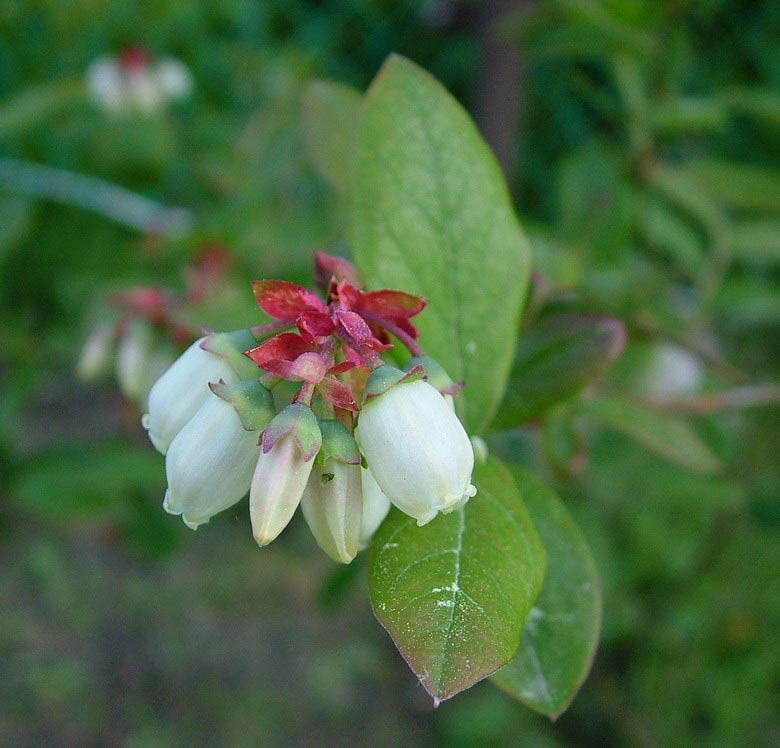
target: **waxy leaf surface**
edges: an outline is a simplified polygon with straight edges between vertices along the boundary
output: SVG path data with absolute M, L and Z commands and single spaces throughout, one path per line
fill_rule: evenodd
M 479 492 L 462 509 L 440 516 L 422 528 L 411 518 L 394 509 L 373 538 L 370 557 L 369 586 L 374 613 L 387 630 L 398 648 L 436 704 L 475 684 L 509 661 L 517 651 L 521 628 L 541 588 L 546 561 L 544 549 L 508 469 L 496 459 L 476 467 L 472 478 Z
M 454 381 L 467 383 L 463 394 L 458 400 L 459 414 L 472 434 L 485 430 L 495 412 L 505 388 L 517 336 L 518 320 L 528 281 L 530 260 L 528 247 L 515 216 L 500 168 L 467 113 L 434 78 L 409 61 L 394 55 L 388 59 L 366 94 L 354 148 L 350 186 L 352 243 L 356 263 L 369 289 L 394 288 L 418 294 L 429 301 L 428 307 L 415 321 L 423 348 L 445 368 Z
M 535 475 L 521 468 L 514 468 L 512 472 L 530 514 L 546 548 L 548 561 L 547 573 L 541 593 L 525 623 L 519 650 L 515 658 L 492 677 L 493 681 L 508 693 L 535 710 L 554 718 L 567 708 L 588 672 L 597 646 L 602 614 L 601 588 L 595 564 L 585 539 L 566 508 L 554 492 Z
M 306 150 L 314 166 L 322 177 L 344 193 L 348 189 L 350 154 L 362 96 L 357 90 L 349 86 L 324 80 L 313 80 L 304 91 L 302 101 L 302 128 Z

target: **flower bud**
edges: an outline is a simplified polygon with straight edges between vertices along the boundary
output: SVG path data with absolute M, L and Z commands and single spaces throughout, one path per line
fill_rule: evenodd
M 154 342 L 154 334 L 150 326 L 145 322 L 138 320 L 126 331 L 121 340 L 117 351 L 116 368 L 117 378 L 120 390 L 124 396 L 129 399 L 141 402 L 146 394 L 144 390 L 147 376 L 147 365 L 152 355 Z
M 106 372 L 109 368 L 114 349 L 116 332 L 114 325 L 98 324 L 90 333 L 82 349 L 76 369 L 76 374 L 82 381 L 91 381 L 99 377 Z
M 193 529 L 209 520 L 211 516 L 231 506 L 241 499 L 248 490 L 259 451 L 257 433 L 244 430 L 237 414 L 229 403 L 210 393 L 207 388 L 207 399 L 172 440 L 166 456 L 166 470 L 168 485 L 164 503 L 165 510 L 173 514 L 181 514 L 186 525 Z
M 201 345 L 207 338 L 202 338 L 190 346 L 154 384 L 148 396 L 148 413 L 143 420 L 144 427 L 148 429 L 150 439 L 159 452 L 165 455 L 171 442 L 205 402 L 211 398 L 209 382 L 235 382 L 239 377 L 224 357 L 203 349 Z
M 316 465 L 306 486 L 301 501 L 304 516 L 315 538 L 322 549 L 335 561 L 343 563 L 350 563 L 358 552 L 361 527 L 362 503 L 361 468 L 359 464 L 346 464 L 334 459 L 327 459 L 321 464 Z
M 314 464 L 314 459 L 320 447 L 321 436 L 317 420 L 310 408 L 295 402 L 280 412 L 263 432 L 262 447 L 252 479 L 250 491 L 250 516 L 254 536 L 259 545 L 264 546 L 273 541 L 288 524 L 300 502 Z
M 474 459 L 473 449 L 463 426 L 437 390 L 425 381 L 405 379 L 400 371 L 396 384 L 384 385 L 379 393 L 372 389 L 371 377 L 367 385 L 368 398 L 360 414 L 358 426 L 359 441 L 371 472 L 382 490 L 394 505 L 423 525 L 432 520 L 439 511 L 446 513 L 460 506 L 477 492 L 471 481 Z M 379 382 L 392 381 L 381 368 L 371 375 Z
M 384 520 L 390 510 L 391 502 L 382 491 L 369 469 L 361 468 L 361 476 L 363 501 L 359 545 L 359 550 L 363 550 L 369 545 L 374 534 Z

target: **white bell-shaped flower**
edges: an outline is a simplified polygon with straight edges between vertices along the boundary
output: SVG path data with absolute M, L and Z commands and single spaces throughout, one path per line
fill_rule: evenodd
M 82 381 L 91 381 L 98 378 L 108 370 L 113 356 L 116 339 L 115 325 L 98 324 L 90 333 L 82 349 L 76 368 L 76 374 Z
M 347 564 L 351 562 L 358 552 L 361 529 L 362 503 L 361 469 L 360 464 L 347 464 L 335 459 L 327 459 L 314 468 L 301 498 L 301 507 L 305 518 L 316 540 L 322 549 L 335 561 Z
M 146 394 L 145 387 L 147 380 L 148 364 L 153 354 L 154 342 L 154 333 L 150 326 L 142 320 L 136 320 L 126 331 L 122 337 L 118 346 L 116 362 L 116 371 L 119 388 L 123 395 L 129 399 L 142 403 Z
M 165 455 L 173 440 L 204 403 L 212 397 L 208 383 L 222 380 L 227 383 L 238 381 L 238 375 L 225 358 L 202 348 L 201 344 L 206 338 L 202 338 L 190 346 L 153 385 L 148 397 L 148 414 L 144 416 L 143 423 L 148 430 L 150 439 L 158 451 Z
M 358 424 L 358 440 L 371 472 L 384 493 L 400 510 L 416 519 L 419 526 L 428 523 L 440 512 L 447 513 L 461 506 L 477 492 L 470 482 L 475 458 L 469 438 L 457 417 L 439 392 L 424 380 L 400 380 L 380 393 L 370 394 L 361 411 Z
M 386 517 L 391 507 L 391 502 L 382 491 L 369 469 L 361 468 L 361 476 L 363 501 L 359 545 L 359 550 L 364 550 L 369 544 L 374 534 Z
M 257 432 L 246 431 L 233 407 L 227 402 L 209 392 L 206 400 L 173 439 L 166 455 L 166 470 L 168 485 L 164 503 L 165 510 L 173 514 L 181 514 L 186 525 L 193 529 L 209 520 L 211 516 L 233 505 L 247 493 L 260 450 Z
M 263 432 L 262 446 L 251 483 L 250 494 L 250 517 L 255 539 L 259 545 L 264 546 L 273 541 L 289 523 L 299 504 L 312 471 L 314 460 L 321 445 L 321 434 L 316 418 L 310 408 L 295 402 L 281 411 Z

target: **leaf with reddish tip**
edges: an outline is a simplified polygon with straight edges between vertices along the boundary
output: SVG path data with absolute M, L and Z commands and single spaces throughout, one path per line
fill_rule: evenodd
M 403 656 L 437 704 L 484 679 L 513 658 L 518 648 L 521 629 L 541 589 L 545 568 L 545 552 L 509 470 L 495 458 L 477 467 L 472 477 L 479 493 L 464 506 L 448 515 L 441 515 L 424 527 L 417 527 L 415 520 L 394 509 L 377 532 L 371 546 L 369 586 L 374 613 L 388 631 Z
M 272 318 L 280 320 L 294 320 L 301 314 L 308 311 L 327 313 L 327 307 L 316 294 L 296 284 L 281 280 L 261 280 L 252 282 L 253 291 L 259 307 Z
M 349 387 L 333 377 L 326 377 L 319 383 L 317 388 L 322 397 L 336 407 L 355 412 L 361 409 L 354 398 L 352 391 Z
M 353 308 L 358 312 L 369 312 L 388 319 L 399 318 L 409 318 L 421 312 L 427 304 L 426 300 L 419 296 L 400 291 L 384 289 L 379 291 L 371 292 L 362 295 Z

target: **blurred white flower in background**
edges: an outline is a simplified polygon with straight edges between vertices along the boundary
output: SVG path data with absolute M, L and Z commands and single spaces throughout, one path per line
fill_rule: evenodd
M 87 69 L 87 86 L 90 97 L 106 111 L 112 114 L 127 114 L 131 113 L 152 114 L 159 111 L 169 102 L 182 100 L 191 96 L 194 86 L 192 75 L 188 67 L 175 58 L 166 57 L 154 62 L 143 47 L 130 47 L 115 56 L 98 58 Z

